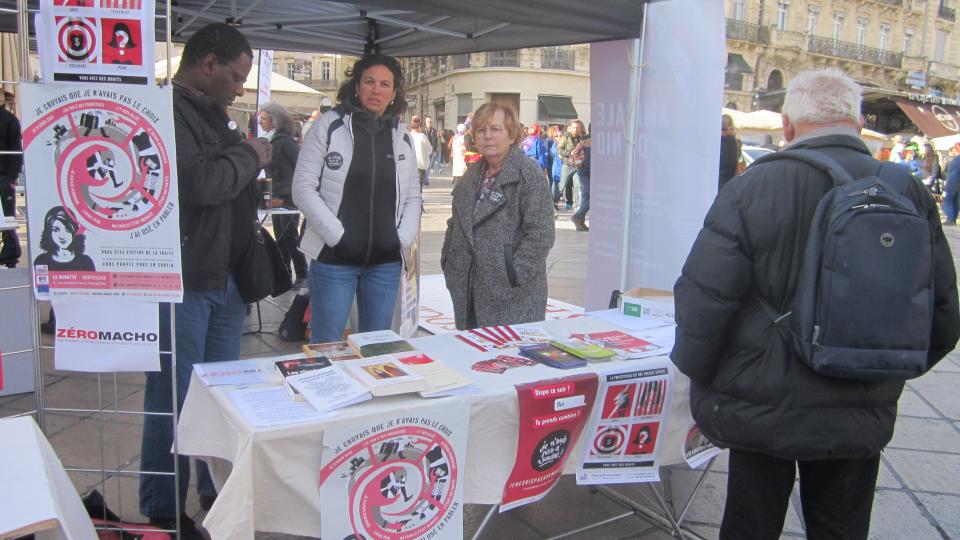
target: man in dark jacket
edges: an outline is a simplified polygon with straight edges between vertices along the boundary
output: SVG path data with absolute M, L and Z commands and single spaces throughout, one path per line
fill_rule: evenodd
M 264 139 L 245 140 L 225 111 L 235 98 L 243 94 L 243 84 L 252 66 L 253 54 L 248 42 L 234 27 L 217 23 L 201 28 L 186 44 L 174 82 L 173 101 L 180 200 L 180 224 L 184 293 L 183 302 L 175 305 L 177 408 L 182 407 L 194 363 L 239 359 L 241 332 L 246 309 L 233 278 L 253 238 L 259 194 L 256 184 L 257 173 L 270 161 L 271 145 Z M 174 469 L 171 418 L 150 414 L 144 419 L 141 465 L 143 471 L 171 473 Z M 155 525 L 173 529 L 176 517 L 173 477 L 147 474 L 140 477 L 140 511 Z M 144 411 L 172 412 L 170 361 L 162 358 L 162 371 L 147 374 Z M 216 493 L 204 463 L 197 462 L 197 486 L 202 507 L 209 508 Z M 179 455 L 179 509 L 183 512 L 189 480 L 189 461 Z M 186 515 L 180 515 L 181 538 L 202 538 L 195 525 Z M 169 350 L 169 343 L 161 345 L 161 351 Z M 161 321 L 170 321 L 161 311 Z
M 0 216 L 15 216 L 16 200 L 16 187 L 23 160 L 22 154 L 0 154 L 0 203 L 2 203 L 2 212 Z M 20 123 L 16 116 L 6 109 L 4 105 L 0 104 L 0 151 L 11 152 L 22 152 L 22 139 Z M 2 231 L 2 249 L 0 249 L 0 265 L 12 268 L 16 266 L 21 254 L 21 249 L 16 230 Z
M 741 159 L 741 143 L 736 137 L 736 131 L 732 117 L 724 113 L 722 116 L 721 129 L 719 170 L 718 183 L 718 190 L 723 188 L 726 183 L 737 174 L 737 168 L 738 164 Z
M 804 522 L 809 538 L 867 538 L 880 452 L 891 439 L 903 380 L 869 381 L 832 378 L 813 373 L 787 346 L 757 298 L 765 298 L 779 313 L 786 313 L 794 293 L 811 219 L 820 200 L 833 184 L 824 173 L 798 160 L 759 162 L 722 188 L 708 214 L 675 287 L 677 337 L 672 360 L 691 380 L 691 411 L 704 434 L 716 445 L 730 449 L 727 500 L 719 538 L 763 539 L 780 537 L 796 473 L 799 467 Z M 784 134 L 790 148 L 808 148 L 835 159 L 854 179 L 874 175 L 880 166 L 860 138 L 862 88 L 838 70 L 802 72 L 790 82 L 783 107 Z M 951 253 L 940 226 L 936 204 L 921 184 L 909 181 L 906 195 L 928 220 L 934 243 L 934 310 L 928 362 L 931 367 L 954 347 L 960 334 L 956 278 Z

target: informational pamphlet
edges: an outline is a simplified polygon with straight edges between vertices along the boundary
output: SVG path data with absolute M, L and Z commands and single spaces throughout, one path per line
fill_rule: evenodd
M 264 383 L 269 381 L 269 376 L 258 360 L 237 360 L 233 361 L 202 363 L 194 363 L 194 369 L 201 381 L 207 386 L 230 385 L 247 385 Z
M 470 379 L 451 368 L 442 362 L 436 360 L 423 353 L 406 355 L 402 354 L 395 355 L 400 364 L 412 370 L 425 379 L 426 389 L 420 392 L 421 397 L 441 397 L 455 395 L 459 395 L 476 391 Z
M 666 419 L 674 382 L 672 366 L 667 358 L 646 359 L 626 367 L 621 366 L 600 373 L 600 385 L 598 399 L 585 432 L 585 439 L 576 478 L 578 484 L 609 484 L 659 481 L 659 468 L 660 430 Z
M 155 28 L 154 23 L 155 0 L 41 0 L 37 27 L 38 35 L 37 43 L 43 77 L 49 82 L 57 81 L 87 83 L 154 85 Z
M 54 367 L 60 370 L 95 372 L 128 372 L 159 371 L 159 316 L 157 304 L 147 302 L 126 302 L 118 303 L 95 299 L 67 298 L 53 300 L 53 307 L 57 317 L 55 340 Z
M 503 491 L 500 512 L 537 501 L 546 496 L 560 478 L 564 465 L 582 432 L 591 412 L 597 391 L 597 375 L 588 373 L 515 386 L 519 401 L 518 449 L 515 463 Z
M 338 365 L 342 367 L 375 396 L 384 396 L 412 392 L 422 392 L 427 390 L 427 385 L 424 377 L 408 366 L 400 363 L 394 356 L 388 355 L 340 362 Z
M 108 85 L 72 85 L 52 84 L 22 84 L 23 135 L 30 239 L 37 298 L 68 297 L 126 298 L 144 301 L 182 302 L 179 214 L 173 129 L 171 88 L 129 86 L 121 89 Z
M 683 450 L 683 458 L 691 468 L 698 468 L 709 461 L 722 452 L 722 450 L 711 443 L 703 434 L 700 429 L 696 424 L 692 424 L 685 438 Z
M 331 411 L 373 398 L 365 387 L 345 373 L 340 367 L 333 365 L 327 367 L 316 370 L 308 371 L 287 377 L 286 382 L 308 403 L 321 413 Z
M 321 502 L 321 537 L 332 539 L 412 540 L 429 538 L 433 540 L 461 539 L 463 535 L 463 486 L 470 405 L 462 398 L 452 398 L 438 404 L 398 411 L 380 418 L 356 422 L 345 422 L 326 427 L 324 434 L 323 464 L 319 480 L 319 498 Z
M 336 412 L 321 413 L 305 402 L 295 401 L 291 399 L 287 391 L 281 386 L 243 388 L 230 391 L 228 395 L 240 413 L 252 427 L 267 427 L 322 420 L 336 416 Z

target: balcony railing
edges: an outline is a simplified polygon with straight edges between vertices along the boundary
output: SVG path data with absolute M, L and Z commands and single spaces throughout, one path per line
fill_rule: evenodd
M 453 64 L 455 69 L 466 69 L 470 67 L 470 54 L 459 54 L 454 56 L 454 60 Z
M 726 23 L 726 28 L 727 38 L 764 44 L 770 44 L 770 28 L 753 24 L 740 20 L 727 18 Z
M 939 5 L 937 14 L 938 18 L 954 22 L 956 21 L 956 9 L 952 8 L 943 5 Z
M 545 69 L 552 69 L 575 70 L 575 55 L 573 49 L 568 48 L 550 47 L 542 48 L 542 58 L 541 67 Z
M 901 68 L 902 58 L 902 53 L 897 53 L 853 43 L 825 37 L 810 35 L 808 42 L 808 52 L 869 63 Z
M 519 67 L 519 56 L 517 50 L 510 50 L 506 51 L 498 51 L 486 53 L 486 67 Z

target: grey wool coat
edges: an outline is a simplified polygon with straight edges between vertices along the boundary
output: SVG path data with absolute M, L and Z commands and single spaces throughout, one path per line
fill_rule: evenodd
M 544 320 L 547 297 L 546 259 L 555 239 L 554 210 L 548 182 L 538 164 L 522 154 L 516 147 L 509 151 L 494 188 L 486 199 L 477 204 L 477 195 L 484 168 L 482 161 L 468 169 L 453 191 L 452 216 L 448 221 L 441 256 L 441 264 L 454 307 L 456 325 L 459 329 L 540 321 Z

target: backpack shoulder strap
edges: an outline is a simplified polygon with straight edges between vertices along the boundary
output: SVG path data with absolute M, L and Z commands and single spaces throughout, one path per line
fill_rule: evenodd
M 765 163 L 785 159 L 803 162 L 814 167 L 828 175 L 836 186 L 845 184 L 854 181 L 852 177 L 841 165 L 831 158 L 823 153 L 813 150 L 802 148 L 780 150 L 757 159 L 754 163 Z
M 340 127 L 344 125 L 343 115 L 340 111 L 336 111 L 339 116 L 329 124 L 327 129 L 326 138 L 326 142 L 329 149 L 330 142 L 331 136 L 334 131 Z

